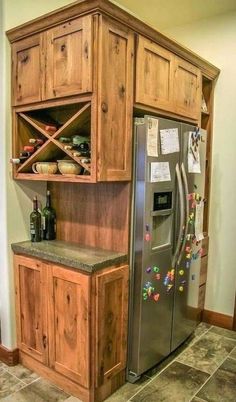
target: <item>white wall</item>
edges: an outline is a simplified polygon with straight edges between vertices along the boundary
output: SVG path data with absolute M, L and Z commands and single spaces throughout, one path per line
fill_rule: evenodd
M 214 311 L 233 316 L 236 281 L 236 259 L 235 255 L 236 243 L 236 218 L 235 214 L 236 206 L 236 12 L 209 19 L 200 21 L 196 23 L 169 29 L 165 33 L 191 49 L 221 69 L 221 73 L 216 86 L 215 99 L 212 177 L 210 220 L 209 232 L 210 238 L 209 261 L 205 309 Z
M 11 134 L 12 130 L 11 125 L 10 90 L 10 70 L 11 72 L 10 46 L 5 35 L 5 31 L 16 26 L 69 3 L 72 2 L 67 0 L 43 0 L 36 2 L 29 0 L 0 0 L 0 106 L 0 141 L 2 151 L 0 161 L 0 221 L 1 225 L 0 234 L 0 273 L 1 277 L 0 282 L 0 312 L 2 339 L 2 344 L 9 349 L 16 347 L 15 326 L 13 271 L 12 260 L 11 243 L 25 240 L 29 238 L 29 216 L 32 206 L 32 198 L 36 194 L 43 204 L 46 190 L 46 183 L 26 182 L 17 182 L 12 180 L 11 171 L 11 166 L 9 162 L 11 155 Z

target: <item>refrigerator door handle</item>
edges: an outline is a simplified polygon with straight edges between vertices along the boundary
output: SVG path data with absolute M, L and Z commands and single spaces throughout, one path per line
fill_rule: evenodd
M 188 229 L 189 211 L 189 202 L 188 197 L 189 191 L 187 177 L 184 165 L 182 162 L 181 167 L 181 172 L 183 180 L 184 185 L 184 189 L 185 207 L 185 222 L 184 235 L 181 250 L 178 259 L 177 264 L 179 265 L 180 262 L 185 248 L 187 236 Z
M 175 267 L 177 259 L 178 259 L 179 251 L 181 245 L 183 228 L 184 224 L 184 196 L 182 183 L 180 169 L 179 170 L 179 165 L 177 162 L 176 167 L 176 175 L 177 179 L 179 196 L 180 204 L 180 221 L 178 237 L 176 247 L 173 258 L 172 259 L 172 267 Z

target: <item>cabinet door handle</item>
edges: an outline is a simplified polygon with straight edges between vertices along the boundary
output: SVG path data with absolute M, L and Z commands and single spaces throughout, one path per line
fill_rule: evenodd
M 42 340 L 43 342 L 43 346 L 45 350 L 47 346 L 47 336 L 45 335 L 44 334 Z
M 104 113 L 107 113 L 108 109 L 108 105 L 104 102 L 102 102 L 101 108 Z

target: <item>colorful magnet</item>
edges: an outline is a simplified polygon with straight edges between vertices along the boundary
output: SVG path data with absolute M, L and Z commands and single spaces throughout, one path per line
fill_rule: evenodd
M 186 284 L 186 280 L 182 280 L 184 281 L 181 281 L 181 284 Z
M 156 280 L 160 280 L 161 278 L 161 276 L 158 272 L 155 277 L 156 277 Z
M 191 259 L 191 254 L 186 254 L 186 259 Z
M 169 284 L 167 287 L 167 292 L 171 292 L 169 291 L 173 288 L 173 284 Z
M 159 299 L 160 297 L 160 295 L 161 294 L 157 293 L 153 295 L 153 298 L 156 303 Z
M 143 299 L 145 302 L 148 298 L 147 294 L 143 294 Z
M 187 246 L 185 250 L 187 253 L 190 253 L 192 250 L 190 246 Z
M 151 233 L 146 233 L 145 236 L 145 241 L 149 242 L 151 237 L 150 234 Z
M 147 273 L 151 273 L 152 270 L 151 267 L 148 267 L 146 270 Z
M 183 286 L 179 286 L 179 291 L 182 292 L 183 292 L 184 288 Z
M 158 273 L 160 269 L 158 268 L 160 267 L 154 266 L 153 268 L 153 272 Z
M 180 276 L 183 276 L 184 274 L 184 270 L 180 270 L 179 273 Z

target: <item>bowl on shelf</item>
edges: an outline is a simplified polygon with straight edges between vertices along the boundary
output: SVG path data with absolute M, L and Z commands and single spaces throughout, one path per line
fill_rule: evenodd
M 50 174 L 54 174 L 56 173 L 58 169 L 58 165 L 57 162 L 35 162 L 34 164 L 33 162 L 32 168 L 33 172 L 37 174 L 44 174 L 48 175 Z
M 58 160 L 58 168 L 61 174 L 64 175 L 77 175 L 81 173 L 82 169 L 82 168 L 79 164 L 72 160 L 66 159 L 62 160 Z

